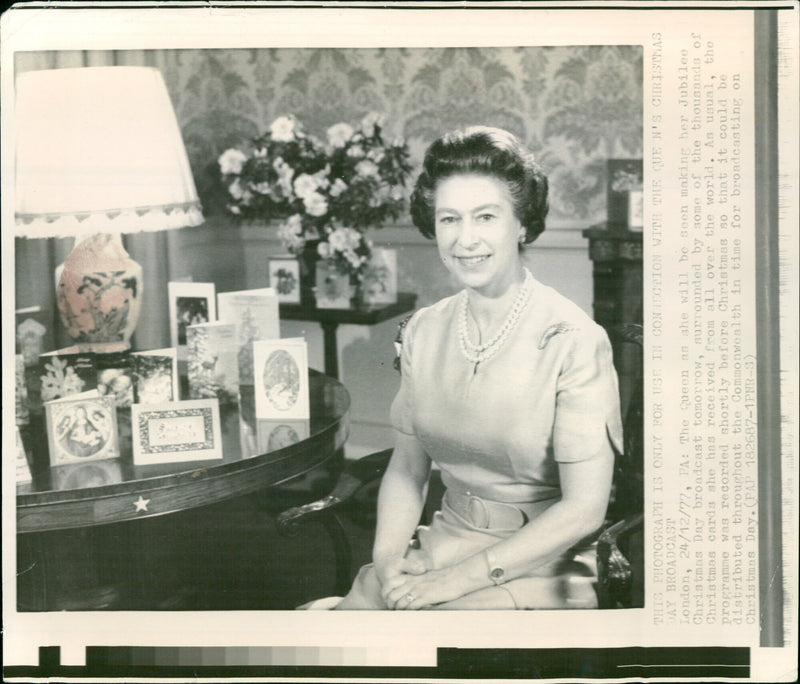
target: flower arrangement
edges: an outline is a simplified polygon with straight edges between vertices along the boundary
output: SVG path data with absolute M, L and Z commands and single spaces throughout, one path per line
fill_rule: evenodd
M 240 219 L 277 219 L 281 221 L 278 232 L 283 244 L 294 254 L 301 254 L 309 240 L 320 240 L 317 249 L 320 258 L 332 261 L 341 272 L 361 276 L 371 255 L 371 244 L 364 235 L 368 228 L 381 226 L 389 219 L 396 219 L 402 211 L 405 198 L 405 183 L 410 170 L 408 146 L 400 140 L 387 145 L 382 137 L 383 117 L 374 112 L 365 116 L 356 128 L 344 122 L 335 124 L 328 129 L 326 142 L 305 133 L 301 124 L 292 116 L 282 116 L 273 121 L 268 132 L 254 139 L 248 152 L 235 148 L 226 150 L 218 159 L 221 175 L 229 197 L 227 211 Z

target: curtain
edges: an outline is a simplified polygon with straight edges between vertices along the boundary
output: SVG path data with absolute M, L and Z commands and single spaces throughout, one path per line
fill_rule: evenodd
M 167 283 L 169 279 L 169 241 L 165 232 L 126 235 L 122 238 L 128 252 L 143 267 L 143 286 L 141 316 L 131 343 L 134 349 L 143 350 L 169 346 Z M 65 346 L 72 343 L 61 330 L 56 311 L 54 271 L 57 265 L 63 262 L 73 247 L 74 239 L 30 239 L 17 237 L 15 241 L 15 308 L 39 306 L 52 314 L 57 346 Z M 93 66 L 151 66 L 166 71 L 175 57 L 168 50 L 97 51 L 68 51 L 22 52 L 15 54 L 15 75 L 36 69 L 70 68 Z

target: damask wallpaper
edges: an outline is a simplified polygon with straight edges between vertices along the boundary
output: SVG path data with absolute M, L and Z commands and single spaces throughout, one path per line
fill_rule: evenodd
M 275 117 L 293 112 L 311 133 L 324 137 L 326 128 L 339 121 L 354 123 L 372 109 L 386 114 L 388 136 L 402 136 L 408 141 L 417 165 L 430 141 L 447 130 L 477 123 L 505 127 L 526 141 L 552 180 L 550 225 L 584 226 L 605 219 L 605 160 L 610 157 L 642 157 L 642 49 L 636 45 L 562 47 L 377 49 L 255 49 L 162 51 L 158 59 L 174 101 L 199 190 L 208 214 L 217 213 L 221 205 L 215 161 L 222 151 L 264 131 Z
M 414 163 L 418 165 L 429 142 L 446 131 L 475 123 L 507 128 L 527 142 L 551 179 L 550 226 L 582 227 L 605 219 L 605 161 L 609 157 L 634 158 L 642 157 L 642 50 L 640 46 L 570 46 L 562 47 L 450 48 L 381 48 L 215 49 L 136 51 L 79 51 L 17 54 L 16 70 L 99 64 L 144 64 L 159 67 L 164 74 L 179 120 L 206 215 L 220 214 L 223 204 L 216 159 L 228 147 L 238 145 L 264 131 L 275 117 L 293 112 L 309 132 L 323 137 L 328 126 L 341 121 L 355 123 L 371 109 L 385 114 L 389 138 L 401 136 L 409 142 Z

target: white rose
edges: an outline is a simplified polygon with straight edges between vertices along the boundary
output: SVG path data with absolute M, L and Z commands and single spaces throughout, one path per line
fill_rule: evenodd
M 372 111 L 365 115 L 361 122 L 361 128 L 365 136 L 370 137 L 374 136 L 376 125 L 382 128 L 385 121 L 384 115 L 374 111 Z
M 278 234 L 281 240 L 291 251 L 296 252 L 303 248 L 305 244 L 305 240 L 302 235 L 302 219 L 298 214 L 292 216 L 285 222 L 278 227 Z
M 303 198 L 303 200 L 306 212 L 313 216 L 322 216 L 328 212 L 328 203 L 325 197 L 315 191 Z
M 361 241 L 361 233 L 354 229 L 350 228 L 343 229 L 348 250 L 349 249 L 354 250 L 360 245 Z
M 294 175 L 294 171 L 280 156 L 273 162 L 273 166 L 278 174 L 279 177 L 278 182 L 282 192 L 287 197 L 291 197 L 293 188 L 292 181 Z
M 288 218 L 286 224 L 289 230 L 291 230 L 294 234 L 299 235 L 301 234 L 303 229 L 302 220 L 302 216 L 299 214 L 294 214 Z
M 342 252 L 347 249 L 347 238 L 343 229 L 337 229 L 329 234 L 328 241 L 332 249 L 336 251 Z
M 380 163 L 385 156 L 385 152 L 382 148 L 378 147 L 370 150 L 367 154 L 368 159 L 372 160 L 376 163 Z
M 317 249 L 319 256 L 323 259 L 327 259 L 331 256 L 331 252 L 330 245 L 325 241 L 319 243 Z
M 329 191 L 332 197 L 339 197 L 342 193 L 348 189 L 347 184 L 340 178 L 336 178 Z
M 238 179 L 236 179 L 228 188 L 230 194 L 233 198 L 238 200 L 242 199 L 244 195 L 244 191 Z
M 336 148 L 342 148 L 349 141 L 355 131 L 349 124 L 342 122 L 334 125 L 327 129 L 327 133 L 328 141 L 330 145 Z
M 315 180 L 317 184 L 317 189 L 325 189 L 329 187 L 330 183 L 329 177 L 330 171 L 330 165 L 326 165 L 325 168 L 317 172 L 312 176 Z
M 271 185 L 267 182 L 262 182 L 252 186 L 252 189 L 257 193 L 264 195 L 268 195 L 271 191 Z
M 354 158 L 359 158 L 364 157 L 365 153 L 363 147 L 360 145 L 355 145 L 347 149 L 347 156 Z
M 355 168 L 357 174 L 364 177 L 373 177 L 378 178 L 379 174 L 378 166 L 372 161 L 365 159 L 358 163 Z
M 310 195 L 316 192 L 319 186 L 316 178 L 309 174 L 304 173 L 296 177 L 293 184 L 295 194 L 299 197 L 305 200 Z
M 296 139 L 295 131 L 296 125 L 294 118 L 290 116 L 283 116 L 274 120 L 270 127 L 270 133 L 273 140 L 279 142 L 290 142 Z
M 240 215 L 241 211 L 239 207 L 235 205 L 228 205 L 228 210 L 232 213 L 236 215 Z
M 240 173 L 248 157 L 240 150 L 233 148 L 227 150 L 219 157 L 218 161 L 220 168 L 222 174 L 236 174 Z

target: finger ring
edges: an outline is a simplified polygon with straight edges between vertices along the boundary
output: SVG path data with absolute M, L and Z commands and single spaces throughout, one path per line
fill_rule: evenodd
M 414 596 L 410 593 L 409 593 L 405 595 L 404 600 L 409 604 L 413 602 L 414 600 Z

